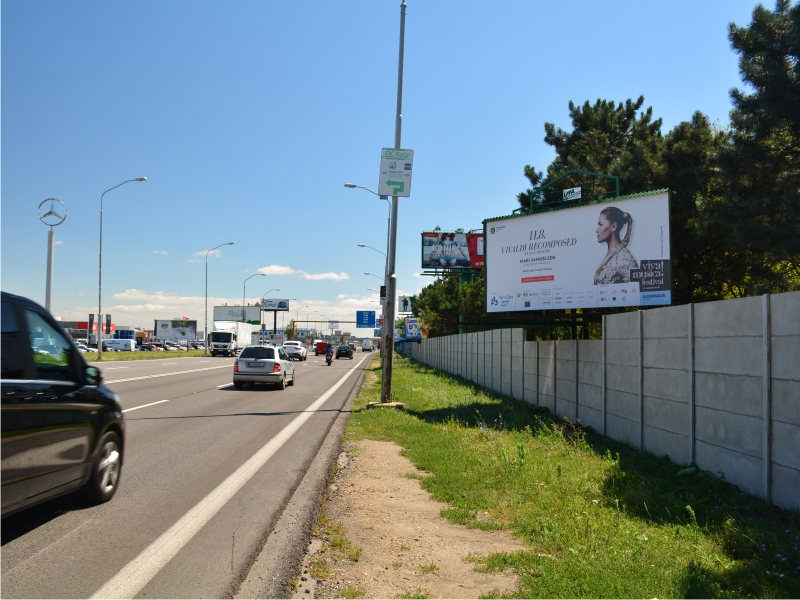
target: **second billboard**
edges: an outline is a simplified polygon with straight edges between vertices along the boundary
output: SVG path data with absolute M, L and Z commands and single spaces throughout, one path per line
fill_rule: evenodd
M 484 238 L 483 233 L 437 232 L 422 232 L 422 261 L 421 265 L 423 269 L 482 269 L 484 265 Z
M 486 271 L 486 312 L 497 312 L 618 306 L 666 305 L 671 303 L 669 201 L 667 191 L 663 191 L 594 204 L 536 214 L 485 221 L 487 262 Z

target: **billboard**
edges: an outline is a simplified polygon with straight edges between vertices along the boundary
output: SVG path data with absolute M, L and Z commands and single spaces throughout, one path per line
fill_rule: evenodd
M 496 219 L 485 221 L 487 266 L 486 271 L 486 311 L 493 312 L 578 308 L 668 305 L 671 300 L 669 202 L 667 190 L 544 213 Z
M 165 340 L 174 340 L 178 341 L 183 340 L 191 341 L 196 340 L 197 324 L 197 320 L 155 320 L 154 338 Z
M 289 311 L 289 299 L 262 299 L 261 304 L 261 309 L 268 311 Z
M 454 269 L 458 268 L 467 269 L 482 269 L 484 265 L 484 233 L 477 233 L 443 232 L 422 232 L 422 269 L 443 268 Z
M 213 309 L 213 321 L 242 321 L 242 306 L 215 306 Z M 261 311 L 259 306 L 245 306 L 245 321 L 250 324 L 257 325 L 261 323 Z
M 405 339 L 421 339 L 421 333 L 419 327 L 418 322 L 416 318 L 406 318 L 404 326 L 404 335 Z
M 411 312 L 412 300 L 412 296 L 398 296 L 398 311 L 404 313 Z

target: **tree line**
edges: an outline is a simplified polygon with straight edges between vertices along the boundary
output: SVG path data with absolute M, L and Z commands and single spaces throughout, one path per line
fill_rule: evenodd
M 757 5 L 748 26 L 728 25 L 728 39 L 738 57 L 740 76 L 746 88 L 730 90 L 732 105 L 729 125 L 721 126 L 699 111 L 664 135 L 661 118 L 654 118 L 652 106 L 643 110 L 645 97 L 618 102 L 600 99 L 580 105 L 569 102 L 570 131 L 545 122 L 545 142 L 554 148 L 556 157 L 543 171 L 527 164 L 522 171 L 530 186 L 517 195 L 518 206 L 527 209 L 542 198 L 535 190 L 574 169 L 619 176 L 621 195 L 665 188 L 669 190 L 672 263 L 672 295 L 674 305 L 795 290 L 800 289 L 800 4 L 777 0 L 774 11 Z M 458 273 L 446 275 L 423 289 L 413 304 L 414 314 L 421 319 L 430 336 L 457 333 L 459 316 L 484 316 L 484 280 L 478 276 L 473 284 L 459 285 Z M 560 182 L 565 187 L 581 185 L 580 175 L 569 175 Z

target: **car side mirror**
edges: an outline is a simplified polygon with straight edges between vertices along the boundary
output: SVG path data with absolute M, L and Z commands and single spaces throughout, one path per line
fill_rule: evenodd
M 103 379 L 101 371 L 97 367 L 93 366 L 87 366 L 84 372 L 85 376 L 86 383 L 89 385 L 98 386 L 102 383 Z

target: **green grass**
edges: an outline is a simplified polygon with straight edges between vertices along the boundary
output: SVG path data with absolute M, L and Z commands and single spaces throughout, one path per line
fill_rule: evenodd
M 432 560 L 429 564 L 421 564 L 419 565 L 422 575 L 430 574 L 440 569 Z
M 190 351 L 167 351 L 163 352 L 147 351 L 125 352 L 108 352 L 104 351 L 102 358 L 98 361 L 96 357 L 96 352 L 88 352 L 83 355 L 88 363 L 126 361 L 182 358 L 191 357 L 205 357 L 204 350 L 192 350 Z M 211 357 L 210 353 L 206 356 Z
M 419 482 L 436 499 L 452 505 L 441 514 L 455 523 L 487 529 L 506 529 L 526 545 L 527 551 L 468 558 L 486 573 L 511 569 L 519 575 L 519 589 L 513 591 L 514 597 L 800 597 L 800 514 L 772 507 L 707 472 L 685 469 L 667 459 L 644 453 L 562 420 L 552 419 L 547 411 L 496 394 L 408 359 L 395 357 L 393 399 L 404 404 L 406 411 L 366 410 L 366 402 L 379 401 L 380 381 L 365 386 L 355 404 L 346 432 L 346 440 L 370 439 L 394 441 L 417 467 L 432 474 Z M 381 377 L 377 359 L 368 367 Z

